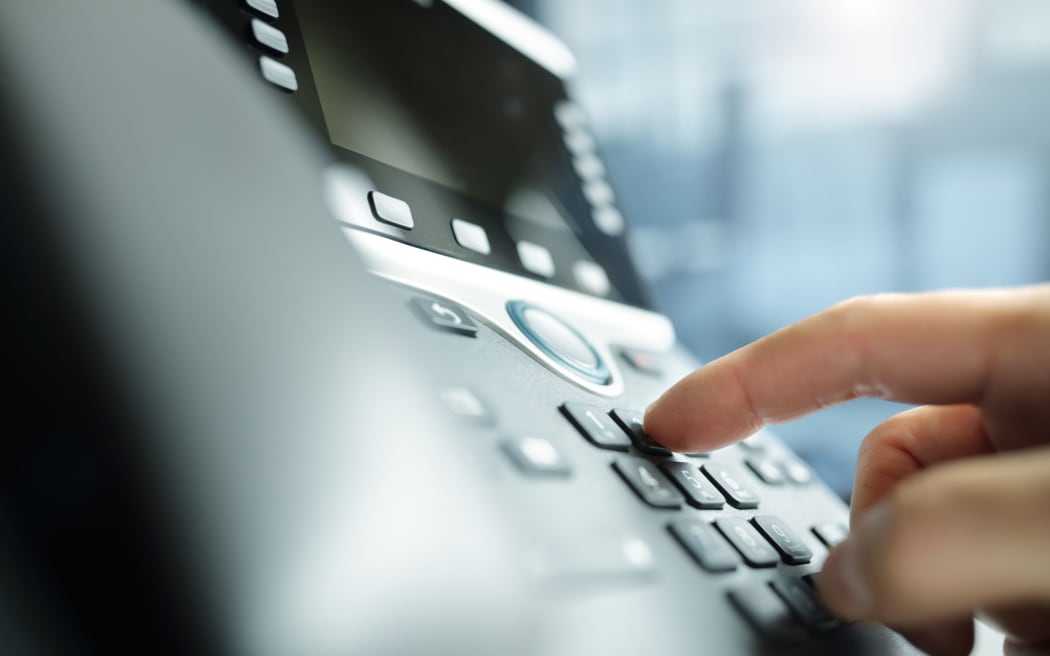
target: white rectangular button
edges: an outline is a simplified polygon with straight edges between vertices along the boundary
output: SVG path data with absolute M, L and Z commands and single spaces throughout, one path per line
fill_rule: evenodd
M 517 249 L 520 260 L 525 269 L 533 273 L 546 278 L 549 278 L 555 274 L 555 265 L 551 254 L 549 250 L 541 245 L 526 241 L 521 241 L 517 243 Z
M 285 54 L 289 53 L 289 48 L 286 36 L 282 31 L 258 19 L 252 19 L 251 26 L 253 36 L 257 43 L 278 52 Z
M 414 227 L 414 219 L 409 205 L 403 200 L 375 191 L 370 191 L 368 197 L 372 211 L 377 220 L 409 230 Z
M 279 18 L 279 12 L 277 4 L 277 0 L 246 0 L 246 5 L 250 8 L 262 14 L 275 18 Z
M 299 88 L 295 72 L 289 67 L 267 56 L 263 56 L 259 58 L 261 73 L 266 80 L 275 85 L 290 91 L 295 91 Z
M 488 256 L 492 250 L 485 230 L 481 226 L 456 218 L 452 218 L 452 228 L 456 241 L 463 247 Z

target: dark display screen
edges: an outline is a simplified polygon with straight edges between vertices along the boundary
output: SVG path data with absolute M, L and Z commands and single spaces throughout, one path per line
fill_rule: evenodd
M 627 259 L 623 241 L 597 230 L 590 219 L 593 208 L 584 193 L 561 127 L 555 119 L 555 108 L 566 99 L 562 80 L 446 4 L 400 0 L 297 0 L 295 5 L 328 136 L 350 162 L 365 169 L 379 191 L 409 203 L 417 225 L 405 241 L 454 256 L 618 300 L 642 304 L 641 292 Z M 454 218 L 482 227 L 491 250 L 484 254 L 463 247 L 450 227 Z M 549 263 L 541 252 L 537 270 L 536 250 L 549 252 Z M 602 272 L 609 280 L 602 290 Z

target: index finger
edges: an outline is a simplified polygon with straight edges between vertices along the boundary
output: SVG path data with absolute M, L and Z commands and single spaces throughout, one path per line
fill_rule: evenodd
M 674 385 L 646 410 L 645 430 L 661 444 L 678 451 L 710 450 L 745 437 L 765 424 L 785 421 L 839 402 L 863 396 L 926 404 L 979 403 L 989 386 L 1010 371 L 1004 355 L 1017 352 L 1016 344 L 1043 337 L 1025 334 L 1028 324 L 1037 332 L 1038 321 L 1025 321 L 1034 308 L 1043 313 L 1050 304 L 1050 285 L 1016 290 L 994 290 L 913 295 L 891 294 L 854 298 L 785 328 L 698 369 Z

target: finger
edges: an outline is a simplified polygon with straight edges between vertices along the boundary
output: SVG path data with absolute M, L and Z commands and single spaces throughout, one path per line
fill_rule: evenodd
M 1041 646 L 1045 648 L 1050 648 L 1050 602 L 1041 604 L 1032 604 L 993 609 L 979 614 L 981 619 L 1001 632 L 1015 645 Z
M 855 521 L 905 479 L 937 463 L 991 453 L 993 448 L 985 430 L 980 408 L 970 405 L 923 406 L 905 411 L 883 422 L 866 437 L 860 446 L 850 514 Z
M 973 647 L 975 635 L 973 617 L 967 616 L 961 618 L 939 622 L 918 627 L 905 628 L 893 627 L 914 645 L 928 654 L 939 656 L 964 656 L 970 653 Z
M 1050 447 L 1041 449 L 947 463 L 910 477 L 855 524 L 849 538 L 829 553 L 819 578 L 820 593 L 830 609 L 848 619 L 870 619 L 893 625 L 915 626 L 971 613 L 977 608 L 1003 606 L 1025 602 L 1050 602 L 1050 569 L 1047 565 L 1050 537 Z
M 1045 330 L 1050 321 L 1050 284 L 1022 290 L 942 293 L 921 295 L 883 295 L 851 299 L 742 348 L 699 369 L 674 385 L 647 410 L 644 427 L 655 439 L 670 448 L 683 451 L 712 449 L 746 436 L 764 424 L 783 421 L 832 404 L 860 396 L 874 396 L 908 402 L 940 404 L 978 402 L 994 380 L 1031 364 L 1032 351 L 1045 352 Z M 1028 361 L 1020 360 L 1026 348 Z

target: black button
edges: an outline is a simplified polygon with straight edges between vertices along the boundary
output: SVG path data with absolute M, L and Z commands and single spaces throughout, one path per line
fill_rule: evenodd
M 574 403 L 566 403 L 561 408 L 562 412 L 585 438 L 596 446 L 607 449 L 626 451 L 631 444 L 631 440 L 600 407 L 586 404 Z
M 718 532 L 709 523 L 699 520 L 681 520 L 670 524 L 669 530 L 701 567 L 712 572 L 726 572 L 735 570 L 739 561 L 735 551 L 729 546 Z
M 422 320 L 429 325 L 438 329 L 457 333 L 462 335 L 474 337 L 479 329 L 463 308 L 447 301 L 421 297 L 411 299 L 411 306 Z
M 574 328 L 556 316 L 538 307 L 522 301 L 509 301 L 506 306 L 508 314 L 524 335 L 542 351 L 554 360 L 592 383 L 607 384 L 611 378 L 609 371 L 604 361 L 591 344 Z
M 840 523 L 828 522 L 813 527 L 812 531 L 820 541 L 830 549 L 845 540 L 848 536 L 848 529 Z
M 784 562 L 794 565 L 809 563 L 813 555 L 812 551 L 792 529 L 779 518 L 769 515 L 764 516 L 757 516 L 752 520 L 757 528 L 766 536 L 783 557 Z
M 761 458 L 750 458 L 746 460 L 747 466 L 765 483 L 771 485 L 781 485 L 785 483 L 785 475 L 777 463 L 769 459 Z
M 652 463 L 641 460 L 623 458 L 614 462 L 613 467 L 644 502 L 653 507 L 673 509 L 680 508 L 683 502 L 682 496 L 658 470 Z
M 641 413 L 629 410 L 615 409 L 610 414 L 632 441 L 636 448 L 649 455 L 669 456 L 673 453 L 668 449 L 660 445 L 644 432 L 643 425 L 643 417 Z
M 572 470 L 551 442 L 543 438 L 527 436 L 503 442 L 503 449 L 524 474 L 535 476 L 544 476 L 567 477 Z
M 716 463 L 710 462 L 702 465 L 702 470 L 712 481 L 726 497 L 732 506 L 743 509 L 752 508 L 757 508 L 759 504 L 759 499 L 758 495 L 742 483 L 738 474 L 732 468 Z
M 773 589 L 802 621 L 812 628 L 818 631 L 829 631 L 839 626 L 841 622 L 827 611 L 821 603 L 813 586 L 796 577 L 781 577 L 770 583 Z
M 747 564 L 753 567 L 774 567 L 780 559 L 776 551 L 754 528 L 746 519 L 735 517 L 717 519 L 715 525 L 740 553 Z
M 807 637 L 806 631 L 782 599 L 767 585 L 761 584 L 729 592 L 729 600 L 745 618 L 768 640 L 778 643 L 792 643 L 801 641 Z
M 662 464 L 662 469 L 682 491 L 690 505 L 702 509 L 721 509 L 725 503 L 725 498 L 701 472 L 698 467 L 690 463 L 680 462 L 667 462 Z

